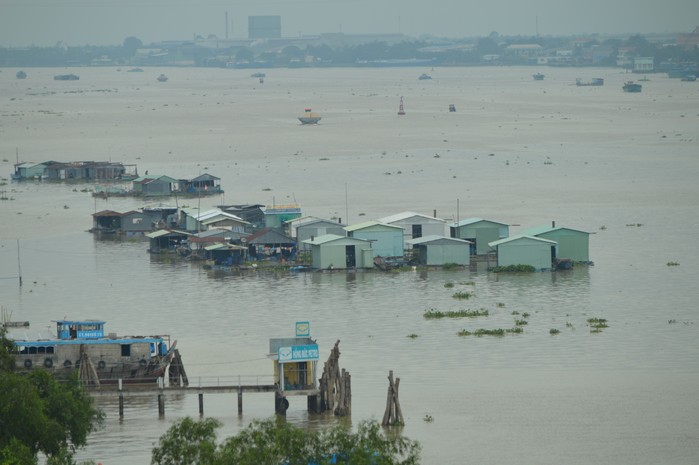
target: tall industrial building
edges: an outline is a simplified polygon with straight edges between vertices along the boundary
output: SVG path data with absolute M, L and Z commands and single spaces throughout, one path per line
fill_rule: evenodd
M 250 39 L 269 38 L 281 38 L 281 16 L 248 16 L 248 36 Z

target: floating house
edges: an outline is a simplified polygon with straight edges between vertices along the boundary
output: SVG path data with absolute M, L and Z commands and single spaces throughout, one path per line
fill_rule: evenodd
M 217 266 L 227 267 L 242 265 L 248 258 L 248 251 L 247 247 L 228 243 L 216 243 L 204 247 L 205 258 L 213 262 L 213 267 L 219 267 Z
M 241 233 L 245 233 L 250 224 L 239 217 L 233 214 L 225 212 L 217 208 L 205 211 L 201 213 L 198 208 L 185 208 L 181 210 L 183 215 L 183 228 L 188 231 L 204 231 L 211 228 L 225 228 L 231 231 Z
M 266 228 L 271 228 L 282 229 L 286 223 L 302 216 L 300 206 L 296 204 L 288 204 L 286 205 L 280 205 L 268 206 L 263 210 L 264 216 L 264 223 Z
M 441 219 L 436 217 L 436 211 L 433 217 L 409 211 L 377 219 L 383 223 L 398 226 L 404 228 L 404 239 L 406 242 L 411 239 L 415 239 L 427 236 L 444 236 L 446 231 L 446 220 Z
M 187 245 L 192 234 L 186 231 L 163 229 L 146 234 L 149 239 L 149 253 L 159 253 L 162 251 L 175 251 L 178 247 Z
M 11 177 L 16 180 L 37 179 L 43 179 L 46 175 L 46 163 L 41 163 L 26 162 L 24 163 L 19 163 L 15 165 L 15 171 Z
M 449 225 L 450 229 L 450 237 L 462 239 L 472 242 L 471 251 L 471 255 L 485 255 L 492 251 L 488 243 L 509 237 L 509 225 L 504 223 L 478 218 L 468 218 Z
M 137 211 L 130 211 L 123 213 L 108 210 L 104 210 L 93 214 L 93 225 L 92 232 L 107 234 L 122 234 L 127 236 L 142 235 L 153 230 L 153 224 L 149 215 L 145 213 Z
M 375 257 L 404 257 L 404 231 L 401 226 L 385 224 L 379 221 L 368 221 L 359 224 L 348 226 L 344 228 L 348 237 L 368 240 L 372 242 L 373 253 Z
M 306 240 L 330 234 L 341 236 L 346 236 L 345 229 L 346 225 L 333 221 L 320 219 L 300 223 L 296 228 L 296 238 L 300 249 L 310 250 L 310 245 L 304 243 Z
M 178 190 L 178 180 L 164 175 L 147 175 L 136 178 L 132 182 L 132 193 L 137 196 L 169 196 L 173 195 L 173 192 Z
M 373 257 L 372 242 L 366 239 L 354 238 L 341 235 L 327 234 L 325 235 L 305 240 L 302 243 L 311 247 L 312 259 L 312 267 L 318 269 L 373 268 Z
M 589 262 L 589 239 L 590 233 L 584 231 L 563 227 L 556 227 L 555 222 L 550 226 L 545 225 L 526 229 L 520 232 L 520 234 L 555 241 L 557 244 L 557 250 L 556 254 L 558 259 L 569 259 L 575 262 Z
M 50 180 L 58 180 L 62 181 L 75 180 L 102 181 L 117 181 L 125 179 L 132 179 L 138 177 L 136 165 L 127 165 L 117 162 L 74 161 L 66 163 L 60 162 L 46 162 L 46 177 Z
M 542 270 L 551 269 L 556 256 L 556 250 L 557 244 L 555 241 L 529 236 L 518 235 L 492 242 L 488 245 L 497 252 L 497 266 L 524 265 L 529 265 L 533 267 L 537 270 Z
M 266 259 L 277 260 L 283 260 L 294 259 L 296 252 L 296 240 L 287 236 L 278 230 L 270 228 L 265 228 L 255 232 L 241 239 L 241 244 L 248 246 L 248 251 L 250 258 L 260 260 Z
M 194 195 L 214 195 L 224 193 L 220 185 L 220 178 L 206 173 L 190 179 L 180 179 L 179 182 L 180 192 L 185 194 Z
M 265 227 L 264 205 L 260 204 L 243 204 L 239 205 L 218 206 L 221 210 L 230 213 L 250 223 L 253 228 L 257 229 Z
M 413 257 L 419 265 L 436 266 L 442 266 L 449 263 L 467 266 L 470 264 L 470 249 L 471 243 L 465 240 L 433 235 L 412 239 L 405 241 L 413 250 Z

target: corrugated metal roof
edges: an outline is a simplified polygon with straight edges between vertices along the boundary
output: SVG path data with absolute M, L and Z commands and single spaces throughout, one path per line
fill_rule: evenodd
M 381 218 L 380 217 L 378 221 L 385 223 L 391 223 L 402 220 L 410 218 L 416 216 L 424 218 L 442 222 L 446 222 L 446 220 L 410 211 L 400 213 Z
M 146 237 L 154 239 L 156 238 L 163 237 L 169 235 L 180 235 L 191 236 L 194 234 L 188 233 L 190 232 L 175 230 L 162 229 L 146 234 Z
M 563 230 L 568 230 L 582 233 L 587 234 L 591 234 L 585 231 L 564 227 L 554 227 L 547 225 L 542 225 L 536 227 L 528 228 L 520 232 L 520 235 L 537 236 L 546 233 L 554 231 Z
M 325 244 L 339 240 L 345 240 L 361 242 L 370 243 L 371 241 L 365 239 L 355 238 L 344 236 L 337 235 L 333 234 L 324 234 L 326 235 L 319 236 L 312 239 L 308 239 L 301 242 L 310 245 L 320 245 Z
M 557 242 L 550 240 L 532 236 L 524 235 L 516 235 L 507 238 L 491 242 L 487 244 L 491 247 L 495 247 L 507 243 L 512 242 L 523 239 L 529 239 L 535 241 L 544 243 L 548 243 L 552 245 L 557 245 Z
M 456 243 L 469 244 L 473 243 L 471 241 L 443 236 L 435 235 L 431 235 L 422 237 L 408 240 L 405 242 L 412 245 L 421 244 L 437 241 L 446 240 L 455 242 Z
M 483 221 L 484 221 L 505 226 L 509 226 L 509 224 L 491 220 L 486 220 L 481 218 L 473 217 L 474 218 L 469 218 L 462 220 L 458 222 L 452 223 L 448 226 L 455 227 L 460 227 L 465 226 Z
M 355 231 L 367 228 L 374 226 L 384 226 L 388 228 L 403 229 L 402 227 L 394 225 L 384 223 L 380 221 L 373 220 L 349 226 L 343 228 L 347 231 Z
M 236 245 L 223 243 L 220 243 L 216 244 L 204 247 L 204 250 L 210 251 L 223 250 L 247 250 L 247 247 Z

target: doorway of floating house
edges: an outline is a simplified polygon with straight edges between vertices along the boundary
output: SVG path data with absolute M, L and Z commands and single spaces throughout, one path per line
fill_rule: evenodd
M 349 245 L 345 247 L 346 251 L 346 267 L 348 268 L 352 268 L 356 267 L 356 257 L 355 246 L 353 245 Z

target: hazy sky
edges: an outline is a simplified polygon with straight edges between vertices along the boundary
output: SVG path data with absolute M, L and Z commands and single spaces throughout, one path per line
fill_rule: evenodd
M 282 15 L 282 34 L 286 37 L 327 32 L 343 32 L 348 34 L 401 32 L 413 36 L 428 34 L 452 37 L 483 36 L 495 31 L 503 35 L 535 35 L 537 31 L 542 35 L 571 35 L 585 33 L 614 33 L 689 32 L 699 25 L 699 0 L 226 0 L 0 0 L 0 46 L 53 45 L 61 40 L 70 45 L 120 45 L 126 37 L 135 36 L 147 43 L 163 40 L 187 40 L 197 34 L 205 37 L 212 33 L 224 39 L 226 29 L 225 12 L 229 14 L 229 38 L 247 38 L 247 17 L 253 15 Z

